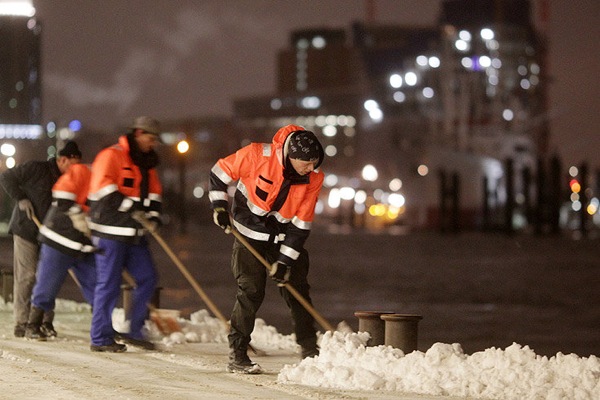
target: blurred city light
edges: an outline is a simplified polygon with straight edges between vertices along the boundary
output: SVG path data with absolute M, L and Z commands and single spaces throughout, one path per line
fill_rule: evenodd
M 15 146 L 9 143 L 5 143 L 0 146 L 0 153 L 5 156 L 11 157 L 15 155 L 16 150 Z
M 189 143 L 185 140 L 181 140 L 177 145 L 177 151 L 181 154 L 182 154 L 186 153 L 189 149 Z
M 369 164 L 365 166 L 364 166 L 362 170 L 362 176 L 364 180 L 369 181 L 376 181 L 378 177 L 378 173 L 376 168 L 373 165 Z
M 0 15 L 19 16 L 33 17 L 36 11 L 32 4 L 31 0 L 15 0 L 11 1 L 0 1 Z

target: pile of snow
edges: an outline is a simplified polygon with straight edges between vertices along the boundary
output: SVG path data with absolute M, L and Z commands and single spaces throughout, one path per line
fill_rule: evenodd
M 365 347 L 369 336 L 363 332 L 348 334 L 327 332 L 322 338 L 320 356 L 304 360 L 297 365 L 285 365 L 278 377 L 279 383 L 292 383 L 318 387 L 363 390 L 379 390 L 408 392 L 439 396 L 467 396 L 479 398 L 504 399 L 600 399 L 600 360 L 595 356 L 581 358 L 574 354 L 566 355 L 560 353 L 550 358 L 539 356 L 527 346 L 523 347 L 515 343 L 503 350 L 492 348 L 469 356 L 463 353 L 460 344 L 449 344 L 437 343 L 425 352 L 415 351 L 406 355 L 400 350 L 387 346 Z
M 540 356 L 528 347 L 514 343 L 505 349 L 490 348 L 470 355 L 464 354 L 460 344 L 437 343 L 425 352 L 415 351 L 408 354 L 389 346 L 367 347 L 368 333 L 327 332 L 319 337 L 320 355 L 282 368 L 277 379 L 280 384 L 298 384 L 315 387 L 349 390 L 393 391 L 426 395 L 486 398 L 499 400 L 518 399 L 549 399 L 600 400 L 600 359 L 593 355 L 587 358 L 559 353 L 552 357 Z M 147 320 L 145 333 L 153 340 L 159 341 L 167 348 L 188 343 L 227 343 L 227 327 L 218 319 L 210 316 L 207 310 L 200 310 L 191 315 L 190 319 L 176 318 L 181 330 L 164 336 L 153 322 Z M 283 335 L 260 319 L 257 319 L 251 343 L 254 347 L 267 353 L 276 350 L 297 353 L 298 349 L 294 335 Z M 58 299 L 56 307 L 56 319 L 60 321 L 60 313 L 81 313 L 81 319 L 90 317 L 89 305 Z M 129 328 L 122 309 L 114 309 L 113 318 L 114 329 L 125 332 Z M 12 304 L 0 303 L 0 310 L 12 310 Z M 0 358 L 10 358 L 12 354 L 0 353 Z

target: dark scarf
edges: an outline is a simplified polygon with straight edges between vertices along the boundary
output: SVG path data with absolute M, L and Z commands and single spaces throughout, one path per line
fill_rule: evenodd
M 283 172 L 284 180 L 281 187 L 279 192 L 271 208 L 271 211 L 278 211 L 283 205 L 288 196 L 291 185 L 300 184 L 307 184 L 311 181 L 308 174 L 303 176 L 297 173 L 291 164 L 288 156 L 285 161 L 285 164 Z
M 128 133 L 127 138 L 130 150 L 129 153 L 134 164 L 140 168 L 142 179 L 140 186 L 140 196 L 142 200 L 147 198 L 149 189 L 149 184 L 148 171 L 151 169 L 156 167 L 159 163 L 159 159 L 157 153 L 153 150 L 148 151 L 150 152 L 145 153 L 141 151 L 133 135 Z

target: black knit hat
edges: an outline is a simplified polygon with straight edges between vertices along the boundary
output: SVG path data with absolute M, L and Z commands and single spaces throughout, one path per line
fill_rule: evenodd
M 313 132 L 307 131 L 298 131 L 290 134 L 288 145 L 287 154 L 289 158 L 302 160 L 305 161 L 322 160 L 324 152 L 322 146 Z
M 67 141 L 69 142 L 66 142 L 64 147 L 59 151 L 59 156 L 62 156 L 70 158 L 82 158 L 82 154 L 77 145 L 76 142 L 72 141 Z

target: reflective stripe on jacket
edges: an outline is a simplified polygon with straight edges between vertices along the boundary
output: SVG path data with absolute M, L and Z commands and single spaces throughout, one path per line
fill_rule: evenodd
M 86 202 L 91 174 L 90 166 L 83 164 L 73 164 L 57 181 L 52 189 L 52 203 L 40 229 L 39 241 L 48 245 L 68 255 L 77 256 L 83 253 L 92 253 L 95 249 L 90 239 L 81 232 L 73 227 L 73 223 L 69 215 L 82 213 L 87 209 Z
M 286 139 L 292 132 L 304 130 L 301 126 L 289 125 L 282 128 L 275 134 L 272 143 L 253 143 L 224 158 L 218 160 L 211 170 L 209 189 L 209 198 L 214 208 L 221 207 L 228 208 L 227 187 L 238 180 L 232 210 L 235 228 L 242 234 L 251 239 L 262 241 L 273 241 L 281 244 L 278 260 L 290 266 L 297 260 L 311 229 L 315 208 L 324 178 L 323 171 L 316 170 L 307 175 L 305 182 L 291 185 L 288 196 L 279 210 L 273 212 L 272 208 L 284 181 L 284 162 L 283 147 Z
M 91 220 L 90 225 L 94 235 L 111 239 L 132 242 L 145 233 L 140 224 L 132 218 L 132 211 L 142 210 L 146 212 L 147 218 L 160 218 L 162 197 L 162 189 L 156 169 L 152 168 L 148 170 L 148 195 L 146 199 L 141 199 L 141 188 L 142 174 L 139 167 L 135 165 L 129 154 L 129 144 L 126 136 L 120 136 L 118 143 L 101 151 L 96 157 L 93 163 L 89 194 L 88 199 L 90 207 L 89 215 Z

